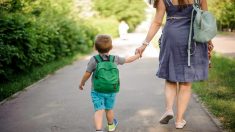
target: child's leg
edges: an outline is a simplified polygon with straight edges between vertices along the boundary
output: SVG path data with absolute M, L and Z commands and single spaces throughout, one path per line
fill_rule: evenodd
M 94 109 L 95 109 L 94 120 L 96 130 L 102 130 L 102 127 L 103 115 L 105 107 L 104 104 L 104 99 L 103 95 L 94 91 L 91 91 L 92 103 L 93 101 Z
M 102 128 L 103 116 L 104 110 L 97 110 L 94 115 L 94 121 L 96 130 L 102 130 Z
M 107 122 L 108 123 L 107 127 L 108 131 L 115 131 L 116 128 L 118 124 L 118 122 L 115 118 L 114 120 L 114 114 L 113 109 L 115 102 L 116 93 L 111 93 L 113 94 L 107 94 L 105 98 L 105 107 Z
M 114 113 L 113 110 L 105 110 L 106 114 L 107 121 L 109 125 L 113 124 L 114 117 Z
M 114 116 L 113 108 L 115 103 L 116 93 L 111 93 L 113 94 L 107 94 L 105 100 L 105 109 L 107 121 L 108 124 L 111 125 L 113 124 Z

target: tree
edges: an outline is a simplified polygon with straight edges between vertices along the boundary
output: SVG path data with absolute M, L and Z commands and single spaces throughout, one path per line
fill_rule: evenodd
M 217 20 L 220 31 L 221 30 L 224 28 L 225 28 L 233 30 L 235 27 L 235 0 L 222 0 L 224 1 L 218 0 L 209 0 L 208 3 L 210 12 L 211 10 L 212 12 L 215 16 Z
M 134 30 L 137 25 L 145 18 L 145 13 L 146 3 L 142 0 L 94 0 L 94 9 L 98 11 L 101 16 L 108 17 L 112 17 L 116 18 L 119 22 L 123 20 L 127 22 L 130 27 L 131 30 Z

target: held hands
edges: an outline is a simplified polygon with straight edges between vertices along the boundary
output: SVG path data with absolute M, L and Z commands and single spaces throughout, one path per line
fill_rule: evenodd
M 135 54 L 140 54 L 140 57 L 142 57 L 142 53 L 143 53 L 146 47 L 146 45 L 142 45 L 135 50 Z

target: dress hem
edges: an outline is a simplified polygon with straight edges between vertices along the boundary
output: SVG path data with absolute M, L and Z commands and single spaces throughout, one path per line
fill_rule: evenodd
M 172 82 L 195 82 L 208 80 L 208 77 L 207 77 L 200 79 L 193 79 L 183 80 L 171 79 L 167 78 L 169 77 L 163 76 L 156 74 L 157 77 L 160 78 L 168 80 Z

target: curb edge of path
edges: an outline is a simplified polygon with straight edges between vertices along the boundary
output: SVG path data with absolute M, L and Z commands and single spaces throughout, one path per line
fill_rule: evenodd
M 223 128 L 223 126 L 221 122 L 212 114 L 211 113 L 208 109 L 200 99 L 198 95 L 194 93 L 192 94 L 194 95 L 192 95 L 196 102 L 199 103 L 204 112 L 208 115 L 211 120 L 221 132 L 226 132 Z
M 48 75 L 47 75 L 41 79 L 35 82 L 28 86 L 27 86 L 21 90 L 8 97 L 0 102 L 0 107 L 2 104 L 3 106 L 5 102 L 6 103 L 8 101 L 12 100 L 16 98 L 22 93 L 26 91 L 30 88 L 39 83 L 45 80 L 51 76 L 49 73 Z M 55 73 L 57 71 L 56 69 Z
M 54 74 L 51 73 L 55 73 L 60 70 L 66 67 L 67 66 L 71 65 L 77 61 L 79 61 L 83 60 L 89 56 L 90 54 L 87 55 L 85 55 L 77 60 L 75 60 L 70 64 L 64 66 L 54 71 L 55 72 L 50 73 L 41 79 L 37 81 L 36 81 L 30 85 L 28 86 L 27 86 L 19 91 L 8 97 L 1 101 L 0 102 L 0 106 L 4 105 L 6 102 L 12 100 L 16 98 L 22 93 L 26 91 L 35 85 L 47 79 Z M 92 51 L 91 54 L 93 53 Z

